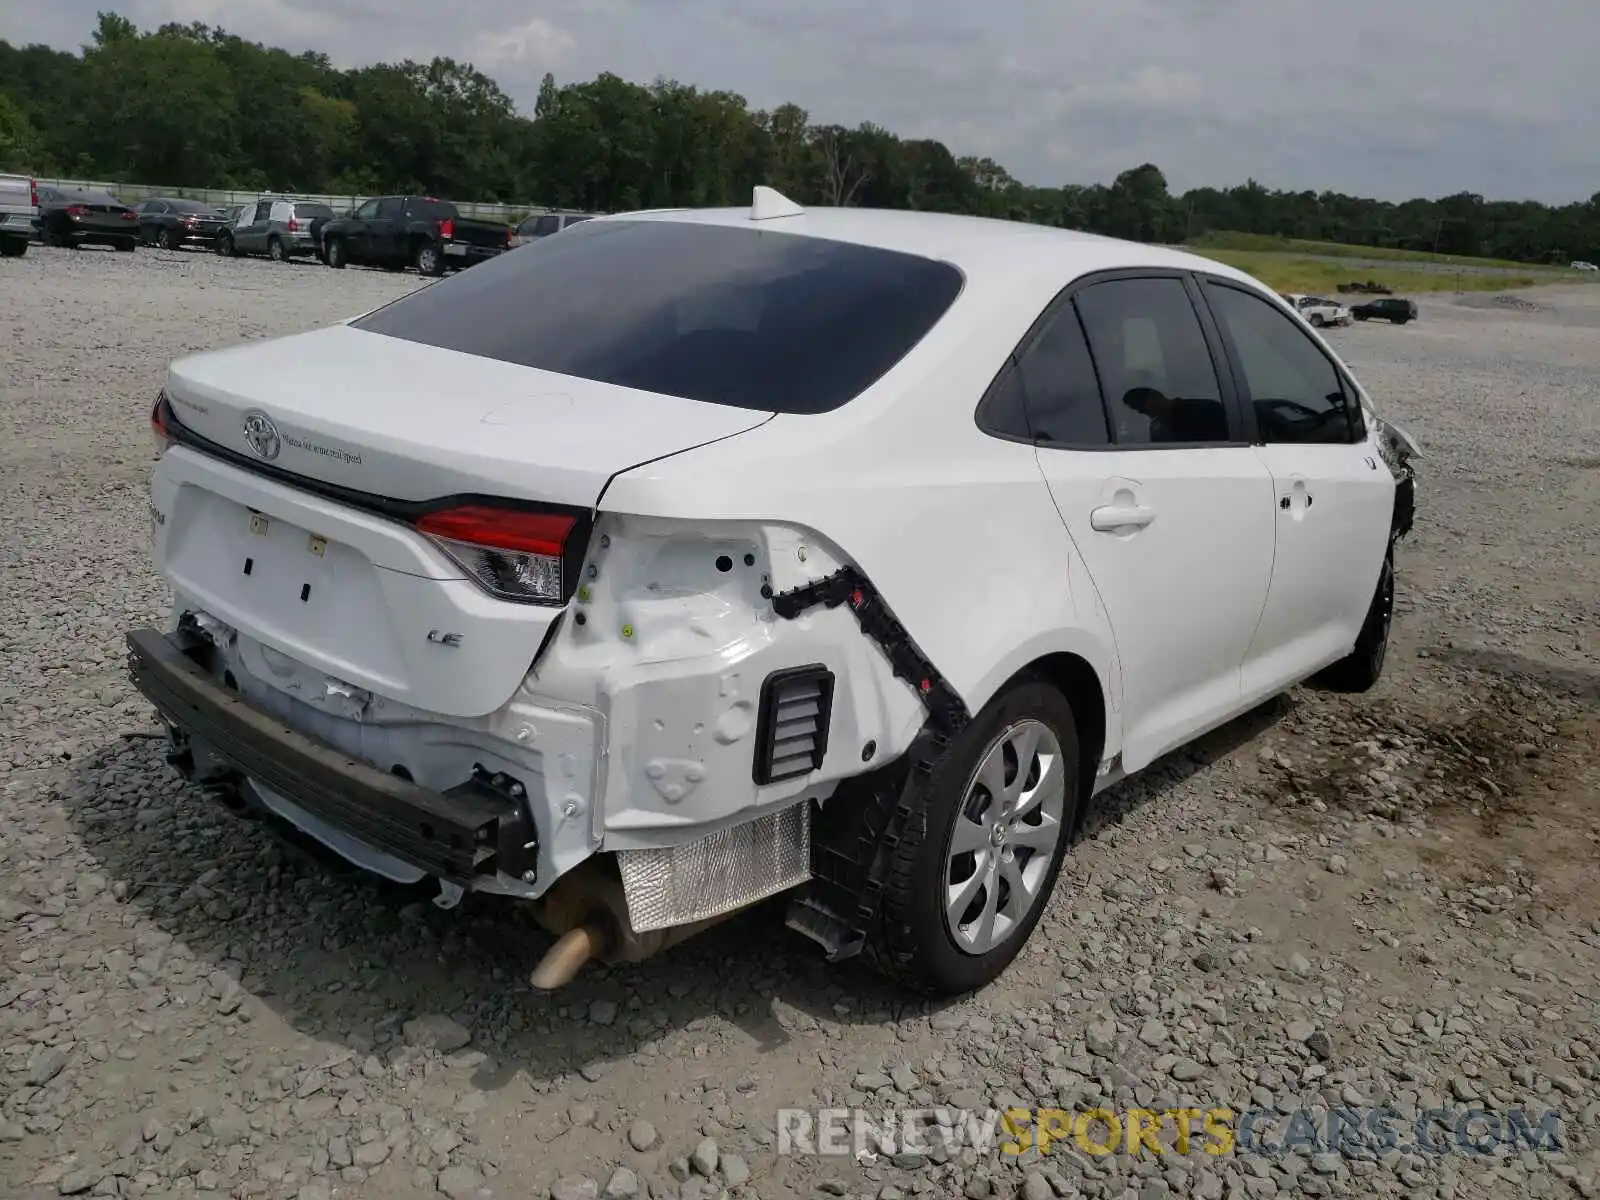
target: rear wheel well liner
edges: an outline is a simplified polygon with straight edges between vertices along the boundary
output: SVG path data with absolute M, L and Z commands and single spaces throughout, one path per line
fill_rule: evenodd
M 1107 718 L 1104 687 L 1094 667 L 1084 658 L 1071 652 L 1053 652 L 1033 661 L 1004 686 L 1028 675 L 1043 679 L 1061 692 L 1070 703 L 1076 723 L 1079 746 L 1080 802 L 1077 807 L 1074 826 L 1067 834 L 1074 838 L 1081 828 L 1089 807 L 1107 735 Z

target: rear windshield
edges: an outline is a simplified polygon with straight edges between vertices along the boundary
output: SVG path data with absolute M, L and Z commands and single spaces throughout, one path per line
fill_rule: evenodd
M 419 290 L 353 322 L 353 327 L 424 344 L 635 389 L 751 409 L 810 414 L 838 408 L 881 377 L 931 329 L 962 290 L 962 275 L 948 264 L 919 256 L 830 240 L 735 227 L 664 221 L 592 221 Z
M 294 207 L 294 215 L 298 218 L 304 218 L 311 219 L 319 217 L 333 217 L 334 213 L 331 207 L 324 204 L 312 202 L 297 202 Z
M 215 210 L 209 206 L 198 201 L 179 199 L 166 201 L 174 212 L 197 214 L 215 215 Z
M 414 197 L 406 200 L 405 209 L 407 215 L 431 219 L 457 219 L 460 213 L 452 202 Z

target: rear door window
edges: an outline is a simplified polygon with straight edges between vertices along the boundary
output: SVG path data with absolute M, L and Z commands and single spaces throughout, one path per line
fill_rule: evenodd
M 405 211 L 407 216 L 430 220 L 442 220 L 459 219 L 459 213 L 455 205 L 450 202 L 419 197 L 411 197 L 405 201 Z M 386 211 L 383 215 L 392 215 Z
M 1075 302 L 1092 351 L 1110 417 L 1113 442 L 1120 446 L 1201 445 L 1230 442 L 1230 425 L 1216 370 L 1198 317 L 1183 282 L 1174 276 L 1109 280 L 1089 286 L 1076 294 Z
M 836 241 L 737 227 L 671 221 L 591 221 L 410 294 L 352 323 L 357 329 L 610 384 L 749 409 L 811 414 L 840 407 L 880 378 L 932 328 L 958 296 L 964 280 L 956 267 L 925 257 Z
M 398 197 L 386 197 L 378 200 L 375 215 L 377 219 L 392 219 L 401 215 L 403 207 L 403 199 Z

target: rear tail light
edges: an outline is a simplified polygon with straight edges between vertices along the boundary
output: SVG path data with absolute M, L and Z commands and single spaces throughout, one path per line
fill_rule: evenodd
M 444 239 L 449 239 L 453 238 L 453 219 L 441 219 L 438 223 L 438 229 L 440 237 Z
M 577 522 L 571 515 L 480 506 L 464 506 L 428 514 L 417 521 L 415 527 L 469 574 L 485 591 L 502 599 L 526 603 L 558 604 L 564 599 L 564 564 L 568 540 Z
M 167 426 L 168 402 L 165 392 L 160 391 L 150 413 L 150 425 L 155 447 L 155 457 L 159 459 L 171 446 L 175 440 Z
M 138 214 L 132 210 L 123 210 L 119 215 L 119 219 L 126 221 L 134 221 L 138 219 Z
M 505 244 L 509 246 L 513 239 L 514 231 L 512 227 L 508 226 L 505 230 Z
M 291 233 L 295 233 L 299 231 L 299 224 L 296 218 L 290 218 L 287 223 L 287 231 Z
M 89 211 L 85 206 L 79 205 L 69 205 L 66 210 L 67 215 L 71 217 L 78 218 L 86 216 Z
M 38 197 L 37 180 L 30 177 L 30 202 L 33 207 L 37 208 L 39 202 Z

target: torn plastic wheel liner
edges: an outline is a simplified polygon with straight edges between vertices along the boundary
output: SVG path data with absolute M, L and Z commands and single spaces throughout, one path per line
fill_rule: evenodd
M 915 821 L 926 821 L 926 791 L 931 787 L 955 739 L 972 718 L 966 704 L 926 657 L 870 582 L 857 569 L 847 566 L 821 579 L 772 597 L 773 610 L 783 619 L 793 619 L 818 604 L 831 608 L 847 603 L 865 634 L 883 650 L 896 675 L 911 685 L 928 710 L 928 719 L 902 759 L 846 782 L 815 817 L 812 834 L 812 880 L 790 906 L 786 924 L 823 945 L 831 962 L 860 955 L 880 914 L 882 893 L 898 846 Z

